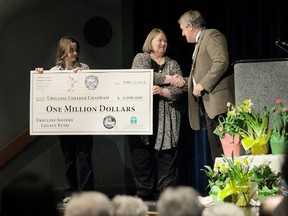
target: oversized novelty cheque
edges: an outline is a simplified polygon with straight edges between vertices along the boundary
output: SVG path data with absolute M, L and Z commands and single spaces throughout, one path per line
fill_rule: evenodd
M 66 135 L 70 134 L 77 135 L 83 134 L 90 135 L 103 135 L 107 134 L 114 135 L 152 134 L 153 97 L 152 93 L 153 77 L 153 70 L 136 70 L 129 69 L 125 70 L 89 70 L 81 71 L 76 73 L 64 70 L 60 71 L 46 71 L 39 73 L 35 71 L 31 71 L 30 82 L 30 135 Z

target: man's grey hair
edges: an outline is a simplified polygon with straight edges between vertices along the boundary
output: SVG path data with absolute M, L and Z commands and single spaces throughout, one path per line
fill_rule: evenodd
M 136 197 L 128 195 L 117 195 L 112 199 L 111 206 L 111 212 L 110 210 L 111 216 L 147 216 L 148 214 L 148 207 L 141 198 Z
M 64 216 L 110 216 L 110 201 L 108 197 L 104 194 L 100 192 L 94 191 L 85 192 L 81 192 L 73 194 L 66 207 L 65 211 Z
M 205 208 L 202 214 L 202 216 L 243 216 L 245 215 L 241 208 L 237 206 L 237 205 L 233 203 L 228 203 L 229 202 L 225 203 L 217 204 L 216 205 L 209 207 Z
M 201 13 L 199 11 L 195 10 L 191 10 L 186 12 L 182 15 L 181 16 L 178 21 L 179 24 L 183 24 L 186 27 L 188 27 L 190 24 L 196 28 L 200 29 L 204 27 L 205 27 L 205 20 Z
M 180 186 L 176 187 L 169 187 L 162 192 L 157 203 L 157 209 L 159 216 L 201 216 L 202 210 L 203 212 L 204 207 L 199 200 L 199 194 L 194 188 L 187 186 Z

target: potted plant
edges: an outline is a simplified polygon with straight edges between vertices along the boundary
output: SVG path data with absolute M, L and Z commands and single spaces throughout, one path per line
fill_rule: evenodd
M 257 183 L 258 187 L 258 195 L 260 200 L 261 200 L 260 197 L 272 196 L 277 194 L 279 190 L 278 185 L 280 180 L 281 174 L 280 172 L 275 173 L 277 172 L 272 171 L 269 165 L 269 163 L 266 163 L 259 166 L 254 166 L 254 168 L 250 171 L 253 173 L 252 177 L 252 181 L 254 181 Z
M 253 104 L 251 100 L 245 99 L 242 104 L 238 105 L 237 110 L 239 114 L 238 118 L 242 120 L 244 124 L 243 127 L 239 127 L 239 133 L 242 137 L 241 142 L 245 150 L 250 149 L 252 154 L 256 155 L 267 154 L 269 149 L 268 148 L 268 144 L 271 134 L 271 129 L 268 128 L 269 118 L 270 114 L 270 110 L 264 107 L 262 117 L 260 112 L 258 112 L 253 108 Z
M 208 178 L 208 186 L 210 189 L 209 193 L 215 203 L 220 203 L 224 201 L 228 201 L 236 203 L 236 205 L 241 206 L 248 206 L 250 203 L 251 196 L 254 195 L 253 192 L 257 191 L 259 195 L 264 196 L 271 196 L 277 194 L 278 188 L 277 184 L 280 179 L 280 172 L 276 173 L 272 171 L 267 163 L 259 166 L 251 166 L 247 158 L 247 157 L 235 159 L 233 155 L 229 158 L 223 156 L 223 163 L 216 162 L 214 168 L 206 165 L 203 170 Z M 253 197 L 256 199 L 258 197 Z
M 204 170 L 209 180 L 210 194 L 212 195 L 214 202 L 229 201 L 236 203 L 236 205 L 241 206 L 248 206 L 250 202 L 249 192 L 252 185 L 250 167 L 246 158 L 242 161 L 238 160 L 240 159 L 234 160 L 233 156 L 230 158 L 223 156 L 223 164 L 217 163 L 215 165 L 215 170 L 208 166 L 204 166 Z
M 276 106 L 272 107 L 271 111 L 274 115 L 273 114 L 272 125 L 273 125 L 272 132 L 270 139 L 270 144 L 272 152 L 272 154 L 283 154 L 285 151 L 288 141 L 288 137 L 287 139 L 288 134 L 287 130 L 288 114 L 287 107 L 283 106 L 283 105 L 280 99 L 276 99 Z
M 243 121 L 240 117 L 239 119 L 239 114 L 232 103 L 228 102 L 227 105 L 228 110 L 226 115 L 224 118 L 224 115 L 220 115 L 218 119 L 219 123 L 214 132 L 217 136 L 218 135 L 222 144 L 223 151 L 225 156 L 231 156 L 231 155 L 233 151 L 234 156 L 239 156 L 240 154 L 240 138 L 239 129 L 243 127 Z

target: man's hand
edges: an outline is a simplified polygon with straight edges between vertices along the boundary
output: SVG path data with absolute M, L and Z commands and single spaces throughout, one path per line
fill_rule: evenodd
M 200 97 L 201 96 L 201 92 L 204 88 L 200 85 L 202 84 L 197 84 L 195 85 L 194 86 L 193 91 L 193 95 L 196 97 Z

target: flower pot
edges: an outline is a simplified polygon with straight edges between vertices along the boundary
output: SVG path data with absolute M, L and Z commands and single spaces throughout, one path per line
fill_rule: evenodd
M 288 140 L 283 136 L 274 136 L 272 135 L 270 139 L 270 145 L 272 153 L 272 154 L 276 155 L 274 154 L 284 154 L 288 144 Z
M 251 197 L 258 189 L 258 185 L 256 183 L 252 183 L 251 186 L 251 187 L 244 186 L 242 187 L 238 187 L 238 193 L 234 194 L 232 194 L 232 202 L 236 204 L 237 206 L 241 207 L 245 207 L 250 205 Z
M 254 155 L 265 155 L 267 154 L 269 150 L 269 146 L 268 143 L 264 143 L 263 145 L 263 142 L 260 146 L 260 143 L 258 146 L 257 142 L 254 146 L 252 146 L 250 150 L 251 150 L 251 154 Z
M 222 146 L 223 152 L 226 157 L 231 157 L 233 152 L 234 157 L 235 156 L 240 156 L 240 146 L 241 148 L 240 141 L 240 135 L 235 135 L 234 138 L 230 135 L 229 134 L 225 134 L 224 138 L 220 138 L 220 139 Z
M 237 194 L 233 194 L 232 197 L 232 202 L 236 204 L 237 206 L 242 207 L 246 207 L 250 205 L 251 198 L 249 194 L 250 193 L 241 193 Z
M 268 134 L 263 134 L 255 138 L 254 137 L 252 138 L 248 136 L 242 136 L 241 142 L 245 151 L 249 149 L 250 149 L 252 155 L 264 155 L 268 153 L 269 149 L 269 139 L 271 135 L 270 134 L 272 133 L 266 133 Z

